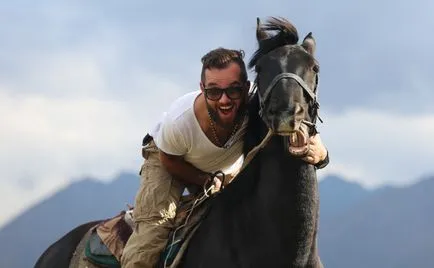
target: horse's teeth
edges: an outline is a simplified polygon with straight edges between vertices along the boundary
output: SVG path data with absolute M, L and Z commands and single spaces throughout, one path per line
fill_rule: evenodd
M 291 144 L 296 145 L 298 141 L 298 135 L 296 133 L 292 133 L 291 136 Z

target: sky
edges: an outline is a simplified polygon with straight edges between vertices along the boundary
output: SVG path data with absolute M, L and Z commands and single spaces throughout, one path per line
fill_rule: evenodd
M 334 173 L 371 188 L 386 185 L 408 185 L 434 173 L 434 78 L 432 71 L 434 36 L 430 34 L 434 26 L 434 2 L 427 0 L 412 1 L 370 0 L 351 3 L 343 0 L 317 1 L 249 1 L 244 3 L 225 0 L 208 3 L 204 1 L 128 1 L 121 4 L 117 1 L 23 1 L 2 1 L 0 10 L 0 227 L 27 208 L 72 182 L 88 177 L 109 181 L 122 171 L 137 172 L 142 161 L 140 153 L 142 138 L 154 125 L 173 100 L 185 93 L 198 89 L 200 74 L 200 58 L 209 50 L 219 47 L 244 49 L 247 61 L 256 47 L 255 38 L 256 17 L 281 16 L 295 23 L 301 39 L 311 31 L 317 43 L 316 56 L 321 66 L 319 90 L 321 106 L 320 114 L 324 122 L 319 128 L 321 137 L 330 154 L 330 165 L 318 172 L 320 179 Z M 254 80 L 254 72 L 249 72 L 250 79 Z

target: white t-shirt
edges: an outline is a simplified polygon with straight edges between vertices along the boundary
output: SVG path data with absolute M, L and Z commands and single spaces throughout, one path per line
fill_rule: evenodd
M 202 130 L 194 113 L 194 101 L 202 91 L 198 90 L 186 94 L 175 101 L 164 115 L 162 119 L 150 134 L 153 138 L 158 148 L 168 154 L 183 156 L 185 160 L 197 168 L 206 172 L 215 172 L 220 170 L 227 174 L 232 173 L 241 167 L 243 156 L 242 158 L 243 137 L 247 124 L 247 117 L 244 121 L 242 125 L 232 137 L 227 142 L 222 148 L 215 145 L 211 142 Z

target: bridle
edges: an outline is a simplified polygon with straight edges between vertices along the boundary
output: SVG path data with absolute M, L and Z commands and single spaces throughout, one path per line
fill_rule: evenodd
M 312 113 L 313 117 L 312 122 L 305 120 L 301 122 L 305 124 L 312 130 L 312 134 L 318 133 L 316 126 L 316 119 L 318 118 L 322 124 L 323 120 L 319 117 L 318 112 L 320 105 L 317 98 L 317 88 L 319 80 L 319 76 L 317 72 L 315 79 L 315 85 L 313 91 L 302 78 L 294 73 L 286 72 L 275 76 L 263 94 L 260 93 L 257 82 L 255 82 L 255 86 L 258 90 L 259 104 L 260 105 L 259 112 L 260 117 L 266 122 L 268 122 L 264 116 L 264 110 L 265 104 L 268 100 L 270 98 L 272 89 L 283 79 L 293 79 L 302 87 L 304 91 L 309 96 L 312 103 L 311 110 L 312 108 Z M 258 75 L 259 78 L 259 72 Z

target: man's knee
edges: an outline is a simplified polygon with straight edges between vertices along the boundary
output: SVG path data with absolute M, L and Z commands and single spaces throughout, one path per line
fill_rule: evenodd
M 163 252 L 168 240 L 171 228 L 165 225 L 152 224 L 148 224 L 144 222 L 138 222 L 134 231 L 125 246 L 121 259 L 122 268 L 145 267 L 154 267 L 157 263 L 162 252 Z

